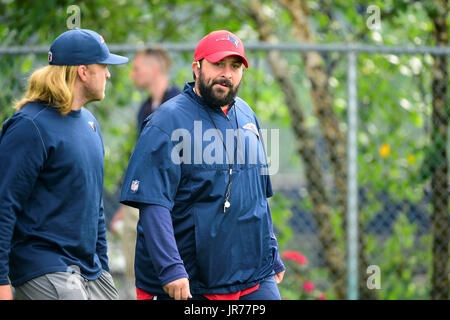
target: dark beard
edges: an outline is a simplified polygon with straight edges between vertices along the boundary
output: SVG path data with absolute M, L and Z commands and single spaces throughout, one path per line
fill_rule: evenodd
M 210 85 L 206 84 L 201 70 L 200 69 L 199 76 L 199 81 L 198 85 L 200 96 L 206 101 L 207 105 L 213 109 L 219 109 L 222 107 L 232 104 L 238 92 L 240 86 L 240 82 L 234 89 L 232 82 L 226 79 L 217 80 L 213 80 Z M 223 97 L 219 97 L 214 93 L 213 88 L 214 84 L 220 84 L 226 86 L 230 89 L 227 95 Z

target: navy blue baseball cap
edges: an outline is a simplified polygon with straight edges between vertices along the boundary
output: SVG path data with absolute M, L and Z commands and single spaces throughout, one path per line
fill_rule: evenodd
M 48 60 L 50 65 L 65 65 L 69 66 L 93 64 L 96 63 L 100 64 L 115 65 L 127 63 L 129 59 L 125 57 L 110 53 L 110 52 L 102 36 L 92 30 L 76 28 L 65 32 L 56 38 L 51 45 L 48 55 Z

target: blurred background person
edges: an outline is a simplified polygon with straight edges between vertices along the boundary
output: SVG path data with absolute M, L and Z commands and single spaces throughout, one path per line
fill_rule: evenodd
M 147 90 L 149 95 L 142 104 L 137 115 L 137 129 L 138 137 L 142 129 L 145 119 L 159 107 L 163 103 L 181 92 L 177 87 L 171 85 L 169 73 L 172 61 L 167 51 L 158 47 L 154 47 L 138 51 L 135 56 L 133 63 L 133 68 L 130 75 L 137 89 Z M 134 262 L 137 231 L 136 230 L 139 217 L 139 213 L 138 209 L 124 205 L 120 205 L 111 222 L 111 231 L 117 233 L 121 232 L 122 248 L 125 261 L 125 284 L 126 298 L 131 299 L 135 299 L 136 295 L 134 283 Z
M 133 68 L 130 76 L 133 80 L 135 85 L 138 89 L 148 90 L 149 96 L 143 103 L 138 113 L 138 129 L 140 134 L 142 129 L 142 125 L 145 119 L 163 103 L 181 92 L 177 87 L 170 85 L 169 71 L 172 63 L 168 52 L 162 48 L 154 47 L 137 52 L 133 62 Z

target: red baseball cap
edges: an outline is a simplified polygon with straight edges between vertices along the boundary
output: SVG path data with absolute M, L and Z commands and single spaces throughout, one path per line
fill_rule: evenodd
M 226 30 L 218 30 L 210 33 L 201 39 L 198 44 L 195 51 L 194 56 L 196 62 L 204 58 L 210 62 L 214 63 L 219 61 L 226 57 L 235 55 L 241 57 L 243 61 L 244 66 L 248 69 L 248 62 L 245 56 L 245 51 L 244 46 L 241 40 L 237 36 L 230 32 Z

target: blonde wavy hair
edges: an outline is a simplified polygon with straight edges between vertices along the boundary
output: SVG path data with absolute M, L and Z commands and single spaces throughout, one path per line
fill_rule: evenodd
M 50 65 L 40 68 L 33 72 L 29 79 L 26 93 L 23 98 L 16 102 L 13 108 L 20 110 L 27 102 L 41 102 L 50 105 L 58 110 L 63 115 L 68 114 L 71 110 L 74 98 L 74 86 L 77 75 L 77 70 L 78 66 L 67 66 Z

